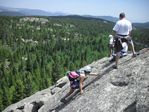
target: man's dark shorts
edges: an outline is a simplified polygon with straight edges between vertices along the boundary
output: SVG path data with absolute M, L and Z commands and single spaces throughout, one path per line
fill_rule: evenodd
M 123 38 L 118 37 L 120 36 L 116 36 L 115 39 L 115 51 L 116 53 L 121 51 L 123 49 L 122 44 L 124 42 L 128 43 L 127 44 L 132 42 L 132 41 L 131 37 Z
M 114 45 L 112 44 L 108 44 L 108 47 L 112 49 L 114 48 Z

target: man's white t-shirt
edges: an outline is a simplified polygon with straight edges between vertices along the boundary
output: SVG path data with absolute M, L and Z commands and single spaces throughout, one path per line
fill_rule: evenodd
M 116 34 L 125 35 L 129 35 L 129 33 L 132 29 L 132 25 L 130 21 L 127 20 L 124 18 L 118 21 L 117 22 L 113 28 L 114 31 L 116 31 Z

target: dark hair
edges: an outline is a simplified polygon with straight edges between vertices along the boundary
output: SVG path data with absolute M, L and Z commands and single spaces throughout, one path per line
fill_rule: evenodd
M 119 17 L 122 18 L 126 17 L 125 16 L 125 13 L 120 13 Z
M 87 74 L 88 74 L 92 72 L 88 70 L 84 70 L 84 73 Z

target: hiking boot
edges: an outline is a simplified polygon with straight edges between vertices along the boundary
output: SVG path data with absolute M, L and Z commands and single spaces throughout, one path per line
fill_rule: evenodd
M 108 61 L 111 63 L 115 61 L 115 60 L 114 56 L 111 60 Z
M 63 98 L 59 101 L 65 103 L 67 101 L 65 100 L 67 99 Z
M 117 65 L 114 65 L 113 67 L 114 69 L 118 69 Z

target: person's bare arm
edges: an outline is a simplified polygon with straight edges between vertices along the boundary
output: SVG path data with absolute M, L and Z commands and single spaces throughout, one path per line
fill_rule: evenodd
M 80 73 L 80 93 L 83 94 L 83 82 L 85 78 L 85 75 L 81 75 Z
M 98 76 L 98 74 L 96 73 L 89 73 L 90 76 Z

